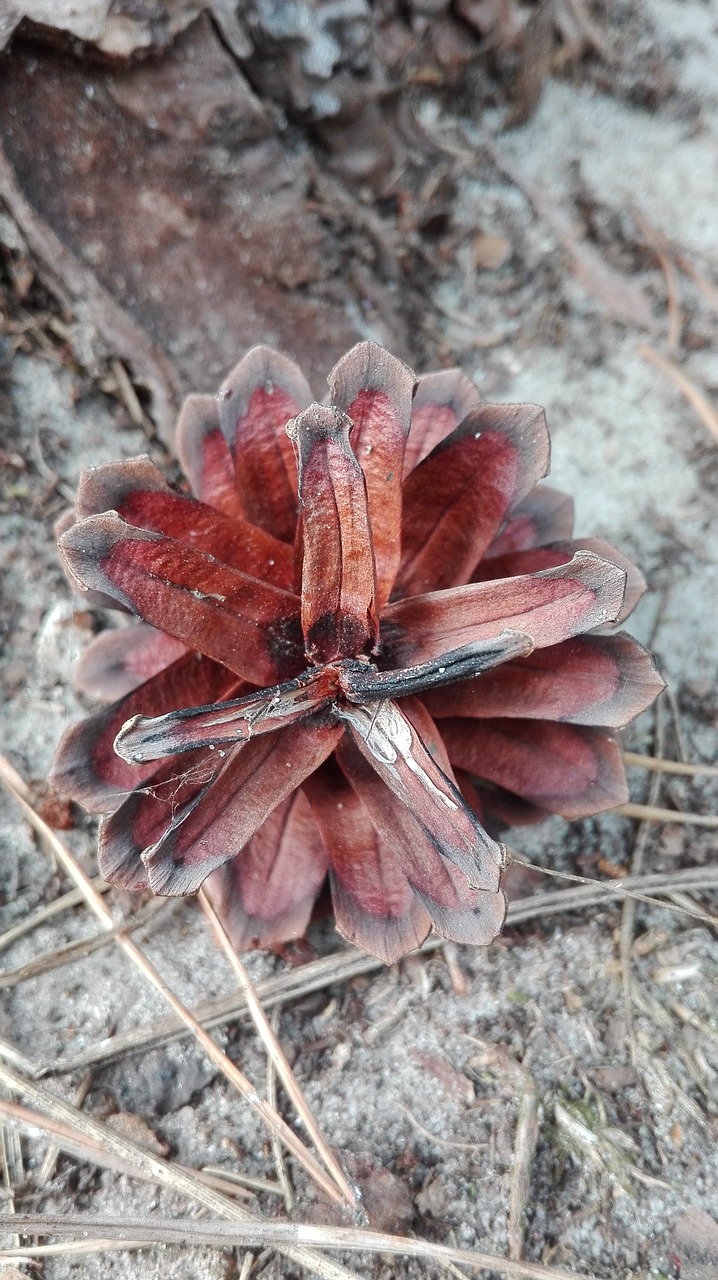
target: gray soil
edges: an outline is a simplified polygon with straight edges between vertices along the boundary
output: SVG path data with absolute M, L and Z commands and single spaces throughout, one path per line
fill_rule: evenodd
M 497 146 L 523 190 L 483 152 L 477 128 L 444 106 L 427 103 L 422 126 L 461 159 L 454 217 L 457 252 L 432 284 L 414 360 L 460 363 L 490 399 L 544 404 L 553 438 L 552 483 L 576 495 L 578 535 L 604 535 L 638 561 L 651 585 L 629 628 L 653 648 L 674 700 L 662 699 L 663 755 L 715 762 L 718 566 L 715 527 L 718 444 L 678 388 L 638 350 L 642 343 L 667 356 L 666 278 L 636 227 L 641 215 L 709 286 L 680 271 L 681 371 L 710 397 L 718 385 L 715 302 L 718 295 L 718 6 L 698 0 L 646 0 L 612 77 L 568 74 L 549 80 L 529 121 L 499 136 Z M 628 1010 L 619 947 L 621 908 L 608 894 L 600 908 L 549 915 L 510 930 L 488 950 L 433 951 L 286 1003 L 280 1013 L 280 1036 L 325 1133 L 364 1184 L 367 1203 L 383 1168 L 381 1228 L 505 1256 L 519 1107 L 535 1093 L 539 1127 L 525 1207 L 524 1259 L 602 1277 L 675 1276 L 675 1225 L 694 1207 L 718 1217 L 718 962 L 714 935 L 705 923 L 661 907 L 636 903 Z M 40 794 L 56 744 L 65 726 L 91 709 L 72 689 L 72 662 L 103 616 L 72 601 L 57 562 L 51 530 L 85 466 L 146 451 L 167 466 L 167 456 L 87 370 L 50 343 L 17 345 L 7 331 L 0 501 L 2 751 Z M 138 1116 L 185 1166 L 217 1165 L 273 1180 L 275 1169 L 266 1131 L 186 1035 L 166 1046 L 125 1053 L 92 1066 L 85 1109 L 102 1120 L 117 1112 Z M 0 1037 L 37 1065 L 54 1066 L 49 1086 L 70 1099 L 86 1072 L 63 1064 L 110 1036 L 150 1027 L 167 1009 L 120 952 L 110 945 L 71 964 L 0 990 Z M 18 1211 L 183 1215 L 188 1204 L 173 1194 L 62 1155 L 44 1191 L 33 1183 L 48 1143 L 39 1135 L 22 1141 L 27 1183 L 15 1199 Z M 191 1007 L 236 985 L 194 901 L 168 907 L 136 937 L 172 988 Z M 512 831 L 511 846 L 540 866 L 595 876 L 630 869 L 639 831 L 634 819 L 609 815 Z M 8 796 L 0 794 L 0 933 L 67 890 L 68 884 Z M 229 1277 L 238 1274 L 242 1253 L 157 1246 L 146 1252 L 48 1258 L 45 1277 Z M 715 833 L 696 826 L 654 822 L 644 843 L 644 872 L 707 866 L 714 858 Z M 40 925 L 1 954 L 7 970 L 97 931 L 85 907 L 75 907 Z M 560 215 L 651 309 L 653 328 L 626 319 L 627 301 L 579 271 Z M 653 799 L 662 807 L 715 814 L 716 782 L 668 776 Z M 251 1026 L 235 1021 L 216 1030 L 217 1039 L 263 1089 L 265 1060 Z M 371 1280 L 435 1274 L 429 1265 L 368 1256 L 343 1262 Z M 296 1221 L 329 1221 L 331 1214 L 290 1159 Z M 645 105 L 633 89 L 648 54 L 670 73 L 670 89 Z M 93 870 L 94 824 L 79 814 L 75 827 L 60 834 L 89 872 Z M 625 734 L 625 746 L 643 753 L 656 749 L 656 712 L 650 711 Z M 346 947 L 327 922 L 310 930 L 309 947 L 320 956 Z M 247 961 L 255 981 L 287 969 L 288 958 L 257 954 Z M 507 241 L 503 264 L 486 269 L 478 234 Z M 298 1268 L 270 1254 L 252 1274 L 292 1277 Z M 651 775 L 631 767 L 631 799 L 647 801 Z M 278 1215 L 281 1200 L 259 1191 L 252 1208 L 262 1215 Z M 117 919 L 137 905 L 114 891 L 108 900 Z M 678 905 L 715 911 L 707 892 Z M 530 182 L 540 188 L 544 203 L 527 198 Z M 17 234 L 6 218 L 2 240 Z M 457 993 L 457 964 L 467 989 Z

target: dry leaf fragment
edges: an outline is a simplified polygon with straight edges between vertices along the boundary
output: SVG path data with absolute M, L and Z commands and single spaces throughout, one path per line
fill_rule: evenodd
M 108 1116 L 105 1122 L 108 1128 L 137 1145 L 148 1150 L 153 1154 L 165 1158 L 168 1154 L 170 1149 L 169 1144 L 158 1138 L 141 1117 L 135 1114 L 126 1112 L 118 1112 Z
M 477 270 L 494 271 L 505 265 L 513 251 L 511 242 L 504 235 L 488 232 L 482 232 L 474 237 L 472 244 L 472 263 Z

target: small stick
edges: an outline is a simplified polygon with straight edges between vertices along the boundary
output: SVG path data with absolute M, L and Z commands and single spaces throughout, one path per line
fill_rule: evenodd
M 12 1045 L 0 1038 L 0 1062 L 7 1062 L 28 1076 L 33 1079 L 39 1079 L 42 1073 L 41 1069 L 36 1067 L 34 1063 L 27 1058 Z
M 9 1214 L 15 1214 L 15 1190 L 24 1182 L 24 1175 L 22 1157 L 22 1152 L 17 1132 L 10 1126 L 0 1122 L 0 1159 L 2 1163 L 2 1179 L 6 1209 Z M 0 1108 L 9 1092 L 4 1084 L 0 1083 Z M 20 1235 L 14 1235 L 13 1240 L 16 1245 L 20 1246 Z
M 255 1261 L 255 1255 L 251 1252 L 246 1252 L 242 1264 L 241 1270 L 238 1277 L 238 1280 L 249 1280 L 250 1275 Z
M 444 1260 L 442 1264 L 444 1270 L 450 1275 L 455 1277 L 455 1280 L 469 1280 L 466 1273 L 458 1268 L 456 1265 L 449 1261 Z M 455 1239 L 455 1234 L 452 1230 L 450 1234 L 450 1238 L 453 1242 Z
M 254 1198 L 254 1192 L 245 1187 L 237 1181 L 230 1181 L 224 1176 L 208 1173 L 205 1169 L 198 1171 L 189 1169 L 188 1172 L 193 1172 L 195 1177 L 205 1185 L 222 1193 L 225 1197 L 232 1196 L 250 1200 Z
M 449 1149 L 465 1151 L 474 1151 L 485 1149 L 486 1144 L 478 1142 L 465 1142 L 447 1139 L 433 1133 L 422 1124 L 405 1104 L 399 1104 L 404 1112 L 413 1128 L 432 1144 L 443 1146 Z
M 517 1123 L 511 1179 L 509 1206 L 507 1240 L 509 1257 L 516 1262 L 522 1258 L 525 1230 L 524 1216 L 529 1194 L 531 1171 L 538 1135 L 538 1095 L 534 1078 L 525 1069 L 522 1073 L 524 1078 Z
M 15 1128 L 34 1136 L 38 1129 L 55 1139 L 45 1158 L 52 1153 L 53 1162 L 61 1151 L 83 1161 L 127 1175 L 146 1176 L 135 1170 L 132 1164 L 123 1161 L 72 1127 L 59 1121 L 46 1118 L 43 1114 L 16 1103 L 5 1101 L 0 1096 L 0 1114 Z M 221 1192 L 225 1196 L 236 1196 L 251 1199 L 255 1193 L 242 1184 L 246 1182 L 263 1182 L 238 1175 L 233 1179 L 224 1176 L 221 1170 L 209 1171 L 205 1169 L 198 1171 L 189 1169 L 176 1162 L 172 1168 L 183 1170 L 206 1186 Z M 43 1185 L 38 1177 L 37 1184 L 39 1188 Z M 272 1183 L 264 1185 L 276 1190 Z
M 234 949 L 230 939 L 205 893 L 200 889 L 199 901 L 215 936 L 226 956 L 240 984 L 258 1033 L 274 1066 L 321 1158 L 342 1192 L 348 1204 L 357 1207 L 357 1197 L 326 1140 L 305 1098 L 253 986 L 248 971 Z
M 540 185 L 526 178 L 502 151 L 494 138 L 480 129 L 473 129 L 471 140 L 485 149 L 500 172 L 520 190 L 570 257 L 573 274 L 579 285 L 611 313 L 650 332 L 655 332 L 657 327 L 651 308 L 641 289 L 610 265 L 592 245 L 582 238 L 574 222 Z
M 55 1148 L 78 1159 L 115 1172 L 130 1176 L 145 1177 L 143 1171 L 136 1171 L 131 1163 L 117 1156 L 113 1151 L 106 1148 L 93 1136 L 88 1136 L 66 1120 L 46 1117 L 41 1112 L 17 1103 L 0 1098 L 0 1115 L 20 1132 L 36 1134 L 38 1130 L 54 1139 Z
M 677 253 L 676 260 L 679 266 L 697 286 L 713 309 L 718 311 L 718 290 L 715 285 L 702 274 L 682 253 Z
M 679 871 L 673 870 L 608 882 L 563 873 L 556 876 L 574 881 L 579 887 L 535 894 L 509 904 L 506 924 L 511 925 L 568 911 L 606 905 L 618 894 L 635 896 L 638 900 L 715 926 L 715 919 L 706 913 L 650 895 L 671 895 L 685 891 L 697 893 L 718 888 L 718 867 L 695 866 Z M 0 1038 L 0 1058 L 13 1063 L 32 1079 L 77 1071 L 98 1063 L 181 1039 L 186 1033 L 178 1018 L 165 1016 L 143 1026 L 96 1042 L 78 1053 L 58 1058 L 40 1067 L 30 1062 Z M 353 978 L 384 969 L 383 961 L 349 948 L 263 980 L 261 990 L 266 1006 L 301 998 L 332 985 L 345 983 Z M 192 1011 L 207 1030 L 246 1017 L 246 1000 L 237 992 L 201 1000 Z M 429 955 L 444 946 L 444 939 L 430 936 L 416 954 Z M 543 874 L 550 874 L 545 868 L 534 867 Z
M 10 1201 L 13 1201 L 15 1189 L 19 1187 L 24 1183 L 25 1175 L 21 1149 L 15 1130 L 0 1125 L 0 1154 L 2 1158 L 2 1165 L 3 1181 Z M 0 1103 L 9 1098 L 9 1094 L 4 1085 L 0 1085 Z
M 594 897 L 586 892 L 585 896 L 577 890 L 565 890 L 554 897 L 554 903 L 567 909 L 579 905 L 592 905 L 606 901 L 609 896 L 616 896 L 641 902 L 667 910 L 683 914 L 684 909 L 675 904 L 662 901 L 650 895 L 634 891 L 630 886 L 636 883 L 664 884 L 664 876 L 628 876 L 617 879 L 600 881 L 575 874 L 537 866 L 510 853 L 510 860 L 521 865 L 532 867 L 543 875 L 572 882 L 600 892 Z M 507 917 L 508 922 L 518 918 L 523 921 L 541 915 L 540 903 L 551 895 L 535 895 L 528 899 L 520 912 L 510 913 L 511 903 Z M 674 886 L 680 888 L 681 883 L 690 883 L 690 887 L 697 888 L 697 880 L 680 872 L 672 872 L 664 891 L 670 896 Z M 701 888 L 711 888 L 718 886 L 718 869 L 709 868 L 707 878 L 701 877 Z M 691 910 L 684 913 L 695 919 L 715 925 L 716 921 L 714 917 L 703 912 Z M 537 908 L 532 909 L 534 902 Z
M 458 949 L 455 943 L 447 941 L 443 945 L 442 950 L 449 974 L 453 993 L 458 996 L 466 996 L 470 988 L 469 982 L 460 965 Z
M 91 1238 L 34 1246 L 22 1246 L 6 1251 L 0 1249 L 0 1262 L 6 1258 L 10 1261 L 23 1258 L 31 1259 L 73 1255 L 87 1256 L 96 1253 L 108 1253 L 129 1250 L 140 1250 L 156 1247 L 157 1242 L 153 1240 L 123 1240 L 96 1238 Z
M 669 680 L 666 686 L 665 694 L 664 695 L 670 706 L 679 758 L 683 763 L 687 760 L 688 752 L 682 727 L 680 710 L 675 691 Z
M 119 359 L 114 359 L 111 364 L 112 371 L 116 381 L 119 395 L 127 410 L 133 425 L 152 430 L 153 425 L 143 410 L 134 387 L 125 366 Z
M 689 763 L 645 755 L 625 750 L 622 753 L 624 763 L 630 766 L 640 767 L 650 771 L 660 772 L 688 776 L 701 776 L 718 777 L 718 766 L 699 763 Z

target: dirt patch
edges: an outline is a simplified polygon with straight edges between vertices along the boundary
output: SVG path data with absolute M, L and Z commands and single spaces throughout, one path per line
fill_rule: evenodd
M 81 467 L 146 451 L 173 472 L 166 448 L 173 401 L 185 390 L 211 391 L 247 346 L 266 340 L 300 359 L 318 392 L 334 357 L 360 335 L 378 338 L 421 369 L 459 362 L 488 399 L 544 404 L 553 440 L 552 481 L 576 497 L 578 535 L 606 535 L 640 564 L 651 584 L 630 629 L 655 649 L 672 696 L 625 735 L 626 748 L 715 762 L 716 441 L 679 389 L 640 349 L 647 345 L 674 363 L 715 406 L 718 278 L 715 152 L 718 135 L 715 13 L 697 1 L 591 7 L 573 2 L 585 43 L 569 45 L 566 22 L 550 28 L 548 67 L 523 122 L 497 133 L 523 93 L 519 35 L 490 51 L 489 5 L 376 7 L 387 45 L 383 84 L 363 66 L 360 36 L 344 25 L 323 88 L 336 87 L 345 113 L 325 118 L 314 101 L 327 47 L 260 32 L 255 76 L 204 15 L 152 59 L 109 66 L 18 39 L 4 56 L 0 124 L 6 154 L 0 354 L 0 481 L 3 750 L 45 805 L 42 787 L 61 730 L 91 707 L 70 686 L 74 656 L 107 618 L 72 604 L 55 555 L 52 525 L 73 494 Z M 716 942 L 707 924 L 653 905 L 635 904 L 627 1012 L 620 948 L 621 908 L 608 898 L 599 907 L 543 915 L 513 927 L 489 951 L 443 949 L 285 999 L 279 1034 L 328 1138 L 391 1206 L 396 1230 L 502 1256 L 519 1246 L 509 1207 L 522 1107 L 532 1106 L 538 1130 L 525 1203 L 523 1257 L 595 1276 L 673 1276 L 693 1210 L 718 1216 Z M 150 1035 L 167 1008 L 110 945 L 37 977 L 19 976 L 0 991 L 0 1038 L 51 1075 L 50 1086 L 68 1099 L 84 1081 L 86 1113 L 100 1119 L 129 1112 L 169 1147 L 171 1160 L 275 1179 L 267 1132 L 187 1037 L 156 1046 Z M 42 1186 L 38 1175 L 48 1140 L 24 1137 L 14 1204 L 18 1211 L 183 1215 L 185 1199 L 63 1154 Z M 232 994 L 234 981 L 194 903 L 167 906 L 136 938 L 188 1005 Z M 628 871 L 636 850 L 636 821 L 609 815 L 512 831 L 511 845 L 539 865 L 593 877 Z M 0 795 L 0 931 L 8 930 L 69 889 L 6 795 Z M 238 1275 L 243 1254 L 159 1246 L 147 1252 L 47 1259 L 48 1277 Z M 667 822 L 648 826 L 643 872 L 685 873 L 715 863 L 715 832 Z M 68 907 L 3 950 L 7 971 L 96 932 L 84 907 Z M 666 775 L 657 792 L 644 769 L 630 768 L 632 799 L 682 811 L 716 813 L 715 781 Z M 221 1022 L 216 1038 L 262 1088 L 266 1063 L 252 1029 L 237 1017 Z M 424 1263 L 345 1257 L 345 1265 L 375 1280 L 426 1275 Z M 373 166 L 351 173 L 352 122 L 372 117 L 378 130 Z M 63 838 L 92 874 L 95 824 L 78 812 Z M 330 1219 L 302 1172 L 290 1164 L 298 1221 Z M 303 960 L 343 950 L 328 921 L 312 927 Z M 291 972 L 290 957 L 251 956 L 255 982 Z M 370 78 L 369 117 L 349 112 L 350 89 Z M 296 1276 L 296 1265 L 272 1254 L 251 1274 Z M 263 1217 L 277 1215 L 280 1198 L 260 1188 L 248 1204 Z M 394 87 L 401 39 L 406 43 L 407 92 L 399 102 Z M 112 1056 L 111 1040 L 141 1031 L 140 1048 Z M 107 896 L 116 919 L 137 906 L 115 890 Z M 701 891 L 672 905 L 710 911 L 710 894 Z M 273 65 L 285 76 L 283 95 L 269 92 Z M 398 149 L 386 158 L 387 120 Z

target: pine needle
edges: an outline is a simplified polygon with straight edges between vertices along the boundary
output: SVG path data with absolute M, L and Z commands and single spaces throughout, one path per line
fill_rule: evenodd
M 669 809 L 647 804 L 628 803 L 616 808 L 612 812 L 625 816 L 660 823 L 674 823 L 691 825 L 714 829 L 718 829 L 718 815 L 706 815 L 690 812 Z
M 294 1106 L 326 1167 L 336 1182 L 348 1204 L 355 1209 L 358 1203 L 356 1193 L 349 1183 L 336 1157 L 329 1146 L 300 1087 L 256 993 L 247 969 L 235 951 L 229 937 L 206 894 L 200 889 L 199 902 L 216 938 L 240 984 L 258 1034 Z
M 6 950 L 22 937 L 38 928 L 48 920 L 61 913 L 83 903 L 85 899 L 79 890 L 75 888 L 63 894 L 51 902 L 39 908 L 12 926 L 0 936 L 0 952 Z M 96 877 L 92 882 L 95 888 L 101 893 L 108 892 L 109 886 L 100 877 Z
M 49 1132 L 58 1132 L 61 1127 L 70 1138 L 95 1149 L 97 1163 L 102 1167 L 108 1167 L 108 1161 L 123 1162 L 131 1169 L 133 1176 L 148 1180 L 194 1200 L 218 1216 L 238 1223 L 255 1225 L 261 1232 L 264 1226 L 246 1208 L 206 1185 L 196 1173 L 173 1164 L 152 1153 L 68 1103 L 39 1084 L 0 1061 L 0 1080 L 14 1093 L 29 1099 L 42 1115 L 35 1117 L 35 1123 Z M 360 1280 L 355 1273 L 320 1256 L 310 1248 L 295 1247 L 291 1240 L 277 1243 L 276 1248 L 295 1264 L 306 1269 L 323 1280 Z M 38 1233 L 47 1234 L 51 1227 L 44 1225 L 37 1228 Z M 145 1232 L 131 1232 L 134 1239 L 145 1238 Z M 41 1216 L 38 1220 L 45 1225 L 49 1220 Z
M 607 882 L 555 872 L 556 877 L 578 881 L 575 888 L 537 893 L 509 904 L 507 924 L 513 925 L 566 912 L 603 906 L 618 895 L 634 894 L 640 901 L 669 910 L 678 909 L 678 904 L 664 902 L 662 897 L 684 892 L 696 893 L 718 888 L 718 867 L 700 866 Z M 287 970 L 263 980 L 256 988 L 265 1008 L 300 998 L 385 968 L 382 961 L 350 947 L 291 970 Z M 131 1053 L 166 1044 L 183 1037 L 186 1033 L 179 1018 L 167 1017 L 95 1043 L 75 1054 L 55 1059 L 38 1069 L 0 1039 L 0 1057 L 15 1063 L 30 1076 L 37 1072 L 38 1077 L 72 1072 Z M 245 1018 L 247 1014 L 246 1001 L 242 994 L 232 993 L 203 1000 L 193 1010 L 194 1016 L 207 1029 Z M 715 919 L 701 911 L 682 906 L 682 913 L 701 922 L 715 925 Z M 430 954 L 445 945 L 442 938 L 429 938 L 420 949 L 420 954 Z M 551 874 L 543 868 L 535 867 L 544 874 Z
M 267 1125 L 301 1163 L 309 1175 L 335 1203 L 342 1203 L 343 1197 L 337 1190 L 333 1179 L 328 1177 L 313 1155 L 281 1117 L 257 1092 L 251 1082 L 227 1056 L 164 981 L 154 966 L 135 943 L 120 931 L 115 936 L 116 942 L 132 962 L 166 1000 L 224 1076 L 259 1114 Z M 65 872 L 82 892 L 86 902 L 106 930 L 114 930 L 115 924 L 108 907 L 70 851 L 32 807 L 24 782 L 7 760 L 0 754 L 0 779 L 21 806 L 32 825 L 45 841 Z
M 185 1219 L 181 1221 L 157 1217 L 119 1219 L 105 1216 L 17 1215 L 16 1228 L 27 1234 L 34 1233 L 71 1235 L 81 1231 L 101 1233 L 104 1238 L 123 1240 L 152 1238 L 155 1242 L 179 1245 L 201 1245 L 221 1248 L 266 1245 L 310 1245 L 314 1248 L 358 1252 L 369 1252 L 436 1262 L 449 1262 L 482 1271 L 498 1273 L 513 1280 L 597 1280 L 587 1272 L 580 1278 L 576 1273 L 540 1264 L 510 1260 L 482 1252 L 460 1249 L 427 1241 L 361 1229 L 297 1223 L 267 1222 L 244 1223 Z M 14 1219 L 0 1217 L 0 1232 Z M 25 1256 L 38 1256 L 38 1248 L 25 1251 Z
M 718 413 L 700 388 L 690 379 L 671 361 L 662 356 L 647 344 L 640 344 L 637 349 L 639 354 L 651 363 L 674 382 L 695 411 L 709 432 L 718 440 Z
M 650 771 L 660 772 L 692 777 L 697 776 L 718 777 L 718 766 L 707 764 L 668 760 L 664 758 L 645 755 L 625 750 L 622 753 L 624 763 L 630 766 L 643 768 Z

